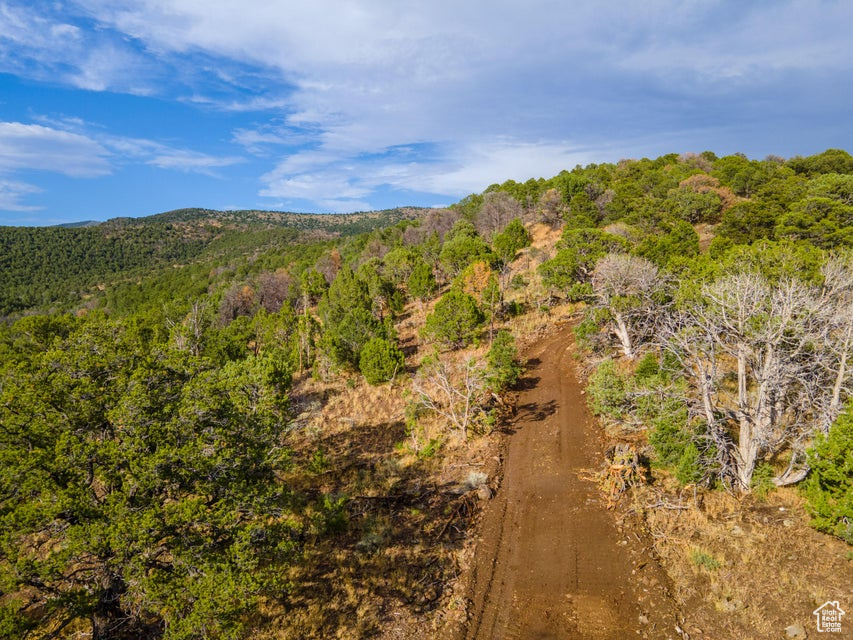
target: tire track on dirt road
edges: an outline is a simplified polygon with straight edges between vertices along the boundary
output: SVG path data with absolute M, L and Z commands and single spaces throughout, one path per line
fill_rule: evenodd
M 583 479 L 584 473 L 601 466 L 603 445 L 587 412 L 581 388 L 575 376 L 572 329 L 565 326 L 530 348 L 528 367 L 518 401 L 518 411 L 509 440 L 501 488 L 484 511 L 472 568 L 467 626 L 462 637 L 468 640 L 558 640 L 569 639 L 614 640 L 632 637 L 679 638 L 677 609 L 667 594 L 665 574 L 646 551 L 651 547 L 638 531 L 629 536 L 617 523 L 613 513 L 606 510 L 596 483 Z

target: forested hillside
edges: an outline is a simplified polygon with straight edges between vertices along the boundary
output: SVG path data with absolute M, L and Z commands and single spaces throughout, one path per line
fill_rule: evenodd
M 612 503 L 653 490 L 664 514 L 692 508 L 685 495 L 761 500 L 779 491 L 831 541 L 853 542 L 853 455 L 850 396 L 853 349 L 853 156 L 830 149 L 813 157 L 757 160 L 708 152 L 576 167 L 551 178 L 497 184 L 446 209 L 391 212 L 341 220 L 257 212 L 216 213 L 188 210 L 82 228 L 0 228 L 1 312 L 0 339 L 0 637 L 191 638 L 316 638 L 376 636 L 395 615 L 431 638 L 461 605 L 453 588 L 460 553 L 476 515 L 476 496 L 487 500 L 500 481 L 494 448 L 523 370 L 518 347 L 570 317 L 589 377 L 588 401 L 614 445 L 602 483 Z M 693 562 L 705 579 L 724 561 L 703 547 Z M 726 628 L 753 638 L 758 624 L 739 611 Z M 657 551 L 665 560 L 676 553 L 664 545 Z M 793 577 L 791 590 L 812 588 Z
M 0 315 L 6 316 L 31 309 L 50 310 L 68 310 L 83 297 L 97 297 L 126 281 L 145 282 L 170 270 L 182 271 L 171 278 L 178 287 L 184 287 L 194 268 L 236 268 L 248 258 L 319 239 L 353 235 L 420 216 L 419 209 L 408 208 L 346 215 L 304 214 L 254 211 L 215 211 L 199 209 L 183 209 L 143 218 L 116 218 L 103 223 L 88 223 L 83 226 L 67 225 L 45 228 L 21 227 L 0 227 Z M 196 295 L 201 292 L 189 285 L 186 295 Z

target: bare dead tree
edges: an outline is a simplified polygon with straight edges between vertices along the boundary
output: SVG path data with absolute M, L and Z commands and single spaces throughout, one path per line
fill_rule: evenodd
M 824 284 L 821 296 L 821 304 L 827 312 L 827 323 L 824 343 L 831 357 L 825 358 L 825 365 L 832 380 L 832 392 L 825 404 L 819 427 L 823 433 L 827 433 L 830 426 L 838 416 L 843 405 L 843 399 L 852 395 L 853 370 L 850 365 L 850 361 L 853 356 L 853 253 L 847 252 L 831 256 L 822 268 Z
M 418 402 L 422 407 L 439 415 L 447 420 L 452 428 L 463 441 L 467 441 L 470 428 L 476 417 L 482 411 L 480 400 L 485 388 L 485 372 L 483 363 L 476 359 L 470 358 L 460 363 L 439 358 L 426 362 L 413 380 L 412 387 Z
M 208 303 L 206 299 L 200 299 L 193 302 L 188 313 L 179 324 L 169 319 L 167 323 L 175 346 L 178 350 L 190 352 L 194 356 L 199 356 L 204 348 L 204 336 L 211 323 L 211 319 L 208 310 Z
M 567 208 L 560 193 L 557 189 L 552 188 L 544 192 L 541 196 L 535 209 L 538 220 L 552 227 L 558 227 L 562 222 L 563 216 Z
M 283 271 L 278 271 L 274 272 L 264 272 L 259 275 L 257 279 L 257 298 L 259 303 L 267 312 L 274 313 L 280 310 L 282 306 L 288 299 L 293 282 L 292 276 Z
M 226 326 L 235 319 L 241 316 L 251 316 L 255 310 L 255 291 L 249 284 L 234 284 L 225 292 L 220 303 L 218 321 L 221 326 Z
M 516 217 L 522 217 L 523 211 L 521 205 L 508 193 L 500 191 L 485 193 L 483 204 L 476 216 L 475 225 L 478 231 L 484 238 L 489 239 L 496 233 L 502 230 Z
M 832 406 L 833 387 L 829 373 L 840 371 L 838 349 L 828 348 L 828 336 L 835 333 L 830 321 L 838 312 L 816 288 L 790 278 L 773 287 L 758 273 L 738 273 L 702 286 L 700 295 L 668 322 L 666 345 L 679 360 L 697 392 L 696 409 L 705 419 L 710 435 L 717 447 L 723 472 L 741 492 L 749 490 L 756 465 L 763 458 L 790 449 L 792 453 L 790 467 L 773 480 L 778 484 L 789 484 L 803 478 L 808 469 L 796 468 L 803 446 L 824 418 L 821 407 Z M 841 330 L 838 344 L 845 344 Z M 737 386 L 726 383 L 732 378 Z
M 660 321 L 660 306 L 655 300 L 655 294 L 659 292 L 665 283 L 656 266 L 644 258 L 622 254 L 611 253 L 606 255 L 597 262 L 591 278 L 593 289 L 599 305 L 609 311 L 611 317 L 610 330 L 619 341 L 623 355 L 628 358 L 633 358 L 638 344 L 653 335 L 655 326 Z
M 461 217 L 457 211 L 449 209 L 432 209 L 427 213 L 418 226 L 408 226 L 403 233 L 403 242 L 405 246 L 411 246 L 423 243 L 428 238 L 434 233 L 437 234 L 438 238 L 442 241 L 446 233 L 451 230 L 456 221 Z

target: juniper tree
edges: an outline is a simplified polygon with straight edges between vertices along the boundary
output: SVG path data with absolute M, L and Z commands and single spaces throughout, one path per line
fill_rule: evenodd
M 286 590 L 284 570 L 296 551 L 287 492 L 275 477 L 287 460 L 280 438 L 289 374 L 274 358 L 255 356 L 216 367 L 203 358 L 162 345 L 146 352 L 120 324 L 93 317 L 48 349 L 1 373 L 0 404 L 0 588 L 4 595 L 0 612 L 0 627 L 7 637 L 24 637 L 28 630 L 47 638 L 70 625 L 93 638 L 182 638 L 240 636 L 261 600 Z
M 436 304 L 432 313 L 427 316 L 423 332 L 449 347 L 458 348 L 467 345 L 473 340 L 484 320 L 483 314 L 474 298 L 468 294 L 454 288 L 444 295 Z

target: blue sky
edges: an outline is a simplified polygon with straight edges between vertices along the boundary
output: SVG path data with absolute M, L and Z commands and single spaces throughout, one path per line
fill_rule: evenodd
M 443 206 L 497 182 L 550 176 L 579 164 L 690 151 L 743 152 L 751 157 L 807 155 L 832 147 L 853 150 L 853 1 L 824 1 L 524 0 L 293 1 L 287 0 L 0 0 L 0 224 L 43 224 L 150 214 L 186 206 L 341 212 L 405 205 Z

